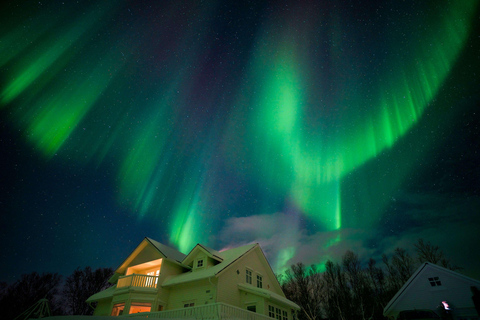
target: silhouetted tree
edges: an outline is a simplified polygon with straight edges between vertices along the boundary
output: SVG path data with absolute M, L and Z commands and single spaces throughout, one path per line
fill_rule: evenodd
M 419 263 L 429 262 L 455 271 L 462 269 L 459 267 L 451 264 L 450 260 L 446 258 L 442 250 L 436 245 L 431 244 L 430 242 L 426 242 L 422 239 L 418 239 L 416 244 L 414 244 L 417 255 L 417 259 Z
M 13 319 L 19 315 L 41 299 L 47 299 L 49 302 L 50 309 L 53 315 L 63 314 L 55 297 L 58 292 L 59 285 L 61 281 L 61 276 L 56 273 L 55 274 L 49 273 L 38 274 L 36 271 L 32 273 L 22 275 L 20 279 L 3 290 L 3 294 L 0 299 L 0 310 L 2 310 L 2 319 Z M 33 314 L 29 317 L 33 318 L 37 315 Z
M 393 296 L 403 285 L 410 277 L 413 273 L 415 269 L 414 259 L 410 256 L 406 250 L 402 248 L 396 248 L 393 254 L 389 260 L 388 256 L 385 254 L 382 255 L 382 260 L 386 266 L 387 276 L 387 296 Z
M 92 271 L 91 267 L 87 267 L 82 270 L 78 268 L 69 276 L 66 279 L 64 288 L 62 292 L 64 308 L 67 314 L 78 315 L 93 315 L 93 309 L 85 301 L 92 295 L 106 289 L 112 285 L 107 281 L 112 275 L 114 270 L 111 268 L 100 268 Z
M 326 270 L 323 275 L 323 278 L 325 282 L 325 289 L 324 293 L 325 297 L 325 311 L 328 318 L 331 319 L 348 320 L 351 312 L 349 304 L 349 290 L 347 286 L 345 276 L 341 269 L 341 266 L 337 263 L 333 263 L 332 261 L 328 260 L 325 265 Z
M 367 276 L 369 280 L 371 289 L 372 290 L 373 306 L 374 319 L 383 319 L 383 310 L 385 306 L 388 302 L 386 295 L 385 284 L 385 275 L 383 269 L 376 266 L 376 261 L 370 257 L 366 271 Z
M 313 266 L 308 268 L 300 262 L 293 266 L 286 272 L 284 277 L 280 276 L 282 287 L 287 297 L 298 304 L 302 309 L 298 319 L 319 319 L 324 315 L 330 320 L 384 320 L 383 309 L 390 300 L 411 276 L 417 266 L 416 261 L 429 261 L 454 270 L 459 268 L 452 265 L 439 248 L 420 240 L 415 245 L 417 256 L 415 260 L 404 248 L 396 248 L 391 256 L 382 255 L 383 267 L 378 266 L 375 260 L 371 258 L 364 264 L 353 251 L 347 251 L 342 258 L 341 264 L 327 261 L 325 265 L 325 272 L 320 273 Z
M 316 267 L 313 265 L 308 268 L 303 263 L 298 263 L 290 267 L 292 268 L 286 271 L 284 280 L 282 284 L 282 288 L 287 298 L 293 301 L 299 305 L 301 309 L 298 315 L 298 319 L 306 319 L 310 320 L 321 319 L 321 296 L 319 293 L 322 289 L 323 285 L 320 274 L 317 271 Z

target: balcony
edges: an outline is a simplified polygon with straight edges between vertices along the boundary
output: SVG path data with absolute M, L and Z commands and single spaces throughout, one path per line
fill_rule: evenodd
M 117 289 L 129 287 L 144 288 L 148 288 L 155 289 L 157 288 L 158 276 L 145 275 L 141 274 L 131 274 L 131 275 L 119 277 L 117 284 Z
M 222 303 L 213 303 L 215 304 L 202 305 L 202 306 L 156 312 L 150 312 L 138 313 L 122 316 L 125 317 L 140 317 L 160 319 L 187 319 L 191 320 L 195 319 L 210 320 L 236 320 L 240 319 L 245 320 L 273 320 L 270 317 L 226 304 Z

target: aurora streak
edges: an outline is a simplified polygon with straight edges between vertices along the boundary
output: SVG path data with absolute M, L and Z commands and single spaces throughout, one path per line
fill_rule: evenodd
M 198 242 L 214 246 L 216 231 L 222 227 L 222 219 L 283 212 L 291 216 L 293 221 L 312 220 L 311 230 L 330 232 L 330 246 L 343 240 L 337 231 L 355 223 L 342 210 L 352 200 L 342 187 L 348 176 L 390 150 L 424 118 L 464 49 L 478 11 L 478 1 L 453 1 L 431 10 L 397 8 L 408 20 L 380 6 L 378 15 L 365 22 L 355 19 L 355 8 L 344 15 L 333 7 L 317 8 L 307 3 L 281 12 L 258 4 L 254 11 L 262 12 L 261 18 L 245 9 L 247 19 L 215 27 L 215 13 L 222 10 L 221 1 L 190 7 L 185 11 L 174 6 L 158 6 L 142 11 L 134 11 L 130 2 L 123 1 L 111 6 L 101 5 L 77 6 L 69 3 L 59 10 L 53 5 L 23 13 L 22 21 L 8 21 L 9 29 L 1 28 L 0 66 L 2 71 L 0 107 L 26 143 L 31 144 L 47 162 L 55 158 L 83 166 L 112 164 L 117 202 L 137 219 L 151 221 L 184 253 Z M 404 163 L 383 187 L 385 193 L 373 207 L 368 204 L 376 187 L 365 186 L 363 216 L 369 216 L 363 223 L 372 225 L 378 220 L 392 193 L 409 175 L 414 166 Z M 297 233 L 285 231 L 287 245 L 275 257 L 275 270 L 284 270 L 296 254 Z M 256 212 L 243 208 L 243 201 L 254 201 Z M 26 33 L 21 26 L 30 20 L 32 29 Z M 242 201 L 236 194 L 239 189 L 247 196 Z M 253 23 L 255 28 L 238 36 Z

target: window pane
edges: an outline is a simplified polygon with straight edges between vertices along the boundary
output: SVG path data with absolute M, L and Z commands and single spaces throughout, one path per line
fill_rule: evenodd
M 118 303 L 113 306 L 111 316 L 117 316 L 122 315 L 125 307 L 125 303 Z
M 146 312 L 150 312 L 151 310 L 151 303 L 145 303 L 137 302 L 133 302 L 131 305 L 130 309 L 129 314 L 135 313 Z

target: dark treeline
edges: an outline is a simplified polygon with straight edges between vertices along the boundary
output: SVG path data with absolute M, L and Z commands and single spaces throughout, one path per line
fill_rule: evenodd
M 108 280 L 113 274 L 113 268 L 100 268 L 93 271 L 89 266 L 84 269 L 77 269 L 62 282 L 62 276 L 56 273 L 47 273 L 39 274 L 36 272 L 22 275 L 19 280 L 10 285 L 4 283 L 0 283 L 0 310 L 2 310 L 2 319 L 14 319 L 43 299 L 48 300 L 48 305 L 51 315 L 89 315 L 93 314 L 93 308 L 86 303 L 87 298 L 94 294 L 111 286 Z M 32 313 L 29 318 L 36 318 L 41 315 L 37 313 Z
M 298 316 L 298 320 L 317 320 L 321 319 L 338 320 L 383 320 L 383 309 L 390 300 L 409 278 L 421 263 L 430 262 L 452 270 L 458 270 L 459 267 L 452 265 L 439 247 L 419 239 L 415 245 L 415 255 L 411 255 L 403 248 L 396 248 L 391 256 L 383 254 L 381 266 L 372 257 L 367 261 L 361 261 L 356 253 L 348 250 L 343 256 L 340 262 L 326 261 L 324 272 L 320 272 L 314 265 L 308 267 L 301 263 L 296 264 L 278 277 L 287 298 L 297 303 L 301 308 Z

